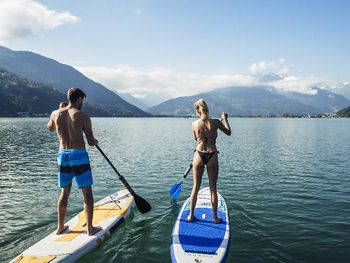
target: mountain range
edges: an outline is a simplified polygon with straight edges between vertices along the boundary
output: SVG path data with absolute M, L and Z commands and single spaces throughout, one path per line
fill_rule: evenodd
M 123 92 L 118 92 L 117 94 L 123 99 L 129 103 L 135 106 L 136 106 L 144 111 L 147 111 L 149 107 L 148 105 L 139 99 L 133 96 L 129 93 Z
M 54 110 L 58 108 L 60 102 L 66 100 L 66 96 L 49 86 L 44 84 L 21 78 L 14 74 L 0 68 L 0 117 L 33 116 L 47 116 Z M 103 110 L 92 106 L 87 103 L 84 103 L 83 110 L 91 116 L 111 116 L 109 113 Z
M 212 116 L 219 116 L 220 112 L 224 111 L 233 116 L 256 116 L 281 115 L 285 114 L 298 115 L 319 114 L 327 112 L 335 112 L 345 107 L 350 105 L 350 100 L 326 90 L 315 88 L 317 94 L 313 95 L 293 92 L 281 92 L 272 87 L 266 86 L 254 86 L 250 87 L 234 87 L 222 88 L 192 96 L 175 98 L 162 103 L 149 109 L 149 112 L 155 115 L 178 116 L 191 116 L 195 115 L 193 106 L 194 102 L 201 98 L 205 99 L 209 105 Z
M 81 88 L 87 95 L 86 99 L 89 104 L 98 108 L 106 112 L 110 115 L 117 116 L 136 116 L 141 117 L 150 116 L 149 114 L 122 99 L 122 98 L 102 85 L 88 78 L 71 66 L 60 63 L 54 60 L 32 52 L 24 51 L 16 51 L 0 46 L 0 67 L 19 76 L 19 77 L 24 78 L 45 84 L 64 94 L 66 94 L 67 89 L 73 86 Z
M 72 67 L 35 53 L 26 51 L 16 51 L 0 46 L 0 68 L 4 68 L 0 98 L 0 108 L 2 116 L 16 116 L 17 112 L 30 112 L 34 114 L 47 114 L 51 111 L 53 106 L 57 107 L 58 101 L 65 100 L 65 94 L 68 88 L 75 86 L 81 88 L 87 94 L 85 111 L 89 111 L 92 116 L 131 116 L 144 117 L 153 115 L 182 116 L 194 115 L 193 103 L 200 98 L 207 100 L 213 115 L 219 115 L 220 112 L 225 111 L 234 116 L 282 115 L 286 114 L 295 115 L 303 115 L 329 113 L 334 113 L 350 105 L 350 100 L 333 92 L 343 92 L 345 96 L 350 88 L 345 86 L 342 89 L 331 91 L 314 87 L 314 95 L 295 92 L 283 92 L 272 87 L 270 83 L 282 79 L 278 74 L 272 74 L 261 75 L 261 82 L 267 84 L 248 87 L 234 87 L 222 88 L 192 96 L 171 99 L 149 108 L 150 103 L 145 103 L 127 93 L 116 93 L 87 77 Z M 41 103 L 41 110 L 34 108 L 38 98 L 46 100 L 47 104 Z M 162 97 L 151 96 L 153 103 Z M 16 79 L 13 84 L 10 79 Z

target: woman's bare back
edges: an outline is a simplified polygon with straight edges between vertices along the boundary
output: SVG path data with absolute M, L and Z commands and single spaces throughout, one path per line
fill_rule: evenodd
M 216 146 L 216 142 L 218 125 L 217 122 L 221 122 L 217 119 L 213 119 L 209 118 L 210 119 L 204 120 L 200 119 L 194 122 L 193 121 L 192 127 L 194 136 L 197 143 L 198 144 L 196 149 L 199 151 L 206 152 L 215 152 L 217 151 Z

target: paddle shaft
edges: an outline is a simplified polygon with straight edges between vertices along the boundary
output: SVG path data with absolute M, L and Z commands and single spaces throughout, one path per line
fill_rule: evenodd
M 183 175 L 183 179 L 184 177 L 185 179 L 190 172 L 193 167 L 193 163 L 191 163 Z
M 119 178 L 124 185 L 130 193 L 130 195 L 131 193 L 134 197 L 135 193 L 131 187 L 125 179 L 118 171 L 115 167 L 111 162 L 109 159 L 98 145 L 96 144 L 95 146 L 104 157 L 113 169 L 117 174 Z

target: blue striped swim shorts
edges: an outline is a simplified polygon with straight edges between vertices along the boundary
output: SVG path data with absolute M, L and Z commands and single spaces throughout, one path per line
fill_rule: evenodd
M 59 168 L 58 177 L 58 185 L 61 189 L 71 185 L 73 179 L 74 177 L 79 188 L 87 187 L 92 185 L 93 181 L 90 164 L 88 153 L 85 149 L 61 149 L 58 153 L 57 159 Z

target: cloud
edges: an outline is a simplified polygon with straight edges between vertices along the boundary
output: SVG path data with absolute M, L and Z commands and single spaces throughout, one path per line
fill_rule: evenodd
M 68 23 L 74 23 L 80 19 L 68 12 L 58 12 L 54 10 L 51 10 L 38 2 L 33 0 L 0 0 L 0 43 L 4 44 L 13 39 L 22 38 L 40 35 L 58 26 Z
M 262 75 L 273 73 L 277 74 L 281 76 L 287 76 L 289 72 L 288 66 L 285 64 L 285 60 L 286 59 L 282 58 L 277 61 L 263 61 L 254 63 L 249 67 L 249 71 L 253 74 Z
M 329 89 L 331 82 L 313 77 L 301 77 L 288 75 L 292 66 L 287 66 L 284 58 L 277 61 L 264 61 L 253 63 L 249 68 L 250 74 L 206 74 L 191 72 L 181 72 L 166 68 L 161 67 L 141 68 L 128 65 L 118 65 L 110 67 L 100 67 L 76 66 L 77 69 L 89 77 L 101 83 L 111 89 L 121 92 L 127 92 L 140 98 L 153 94 L 160 95 L 168 98 L 182 96 L 189 96 L 223 87 L 236 86 L 244 86 L 248 87 L 256 85 L 266 85 L 271 86 L 282 92 L 291 91 L 314 95 L 318 93 L 316 87 Z M 267 75 L 274 73 L 277 77 L 262 77 Z
M 278 80 L 272 83 L 272 85 L 276 88 L 281 91 L 288 92 L 286 91 L 296 92 L 313 95 L 315 95 L 318 93 L 317 89 L 313 89 L 316 87 L 322 88 L 324 86 L 324 82 L 322 80 L 312 77 L 304 77 L 304 78 L 293 76 L 288 76 L 280 80 Z
M 243 86 L 255 85 L 255 77 L 248 75 L 243 75 L 235 74 L 231 75 L 215 74 L 205 74 L 186 72 L 181 72 L 161 67 L 154 67 L 146 69 L 138 68 L 127 65 L 118 65 L 111 67 L 91 67 L 77 66 L 76 68 L 89 77 L 103 84 L 109 88 L 122 92 L 128 92 L 136 95 L 140 97 L 143 95 L 152 93 L 165 94 L 170 97 L 183 96 L 187 96 L 203 92 L 220 87 L 224 87 L 236 85 Z

